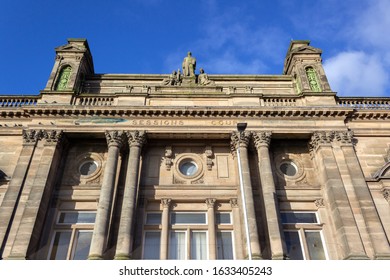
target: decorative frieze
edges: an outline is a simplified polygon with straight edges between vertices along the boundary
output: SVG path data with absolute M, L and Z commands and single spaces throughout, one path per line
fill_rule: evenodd
M 138 131 L 126 131 L 127 139 L 128 139 L 128 143 L 130 147 L 135 146 L 137 146 L 141 148 L 146 142 L 146 135 L 145 131 L 140 131 L 136 130 Z
M 122 131 L 105 131 L 105 134 L 108 146 L 116 146 L 120 148 L 123 145 L 125 137 L 125 133 Z
M 263 146 L 265 147 L 269 147 L 271 141 L 272 133 L 273 132 L 252 132 L 252 135 L 254 143 L 257 149 L 258 149 Z

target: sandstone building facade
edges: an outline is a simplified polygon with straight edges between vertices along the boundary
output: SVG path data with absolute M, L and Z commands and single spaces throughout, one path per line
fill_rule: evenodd
M 90 47 L 85 39 L 69 39 L 67 44 L 57 48 L 54 66 L 45 88 L 36 96 L 0 96 L 0 259 L 248 259 L 390 259 L 390 98 L 353 98 L 339 97 L 331 89 L 321 63 L 321 50 L 310 46 L 308 41 L 292 41 L 288 49 L 282 75 L 207 75 L 203 69 L 197 70 L 196 58 L 190 53 L 184 58 L 182 69 L 169 75 L 95 74 Z

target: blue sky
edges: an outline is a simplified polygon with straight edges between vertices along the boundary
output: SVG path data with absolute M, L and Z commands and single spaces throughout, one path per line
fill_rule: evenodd
M 36 0 L 0 0 L 0 62 L 0 94 L 38 94 L 45 86 L 53 65 L 55 55 L 54 48 L 66 44 L 68 38 L 87 38 L 93 55 L 96 73 L 144 73 L 167 74 L 180 67 L 183 58 L 189 50 L 197 59 L 197 68 L 203 67 L 208 74 L 240 73 L 245 74 L 281 74 L 285 55 L 291 39 L 296 40 L 311 40 L 311 45 L 323 50 L 323 61 L 332 89 L 342 96 L 390 96 L 390 0 L 317 0 L 254 0 L 238 1 L 226 0 L 214 1 L 128 0 L 104 1 L 76 0 L 58 1 Z

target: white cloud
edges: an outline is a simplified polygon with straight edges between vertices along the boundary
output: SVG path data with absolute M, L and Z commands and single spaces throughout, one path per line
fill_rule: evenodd
M 386 95 L 386 89 L 389 85 L 388 79 L 389 75 L 386 71 L 385 67 L 380 59 L 375 55 L 371 55 L 361 51 L 353 51 L 349 52 L 342 52 L 326 60 L 324 64 L 324 67 L 332 89 L 337 92 L 339 96 L 382 96 Z

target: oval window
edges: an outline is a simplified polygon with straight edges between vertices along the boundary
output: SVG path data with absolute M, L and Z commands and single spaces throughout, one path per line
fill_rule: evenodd
M 179 169 L 182 174 L 186 176 L 192 176 L 196 174 L 198 170 L 198 166 L 197 165 L 194 161 L 190 160 L 185 160 L 187 161 L 184 161 L 180 164 Z
M 97 163 L 94 161 L 87 161 L 83 163 L 82 163 L 79 169 L 81 175 L 86 176 L 93 174 L 97 169 L 98 167 Z
M 298 170 L 297 166 L 292 162 L 290 161 L 288 162 L 283 162 L 280 166 L 280 171 L 284 174 L 288 176 L 295 176 L 297 174 Z

